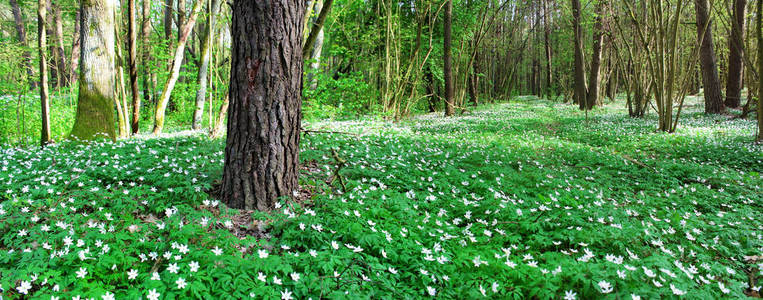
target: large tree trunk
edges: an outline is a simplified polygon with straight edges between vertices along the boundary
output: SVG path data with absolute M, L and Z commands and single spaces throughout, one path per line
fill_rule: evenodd
M 116 103 L 114 90 L 116 73 L 115 64 L 115 28 L 114 11 L 117 5 L 115 0 L 90 0 L 81 2 L 81 43 L 82 47 L 80 59 L 79 92 L 76 119 L 70 136 L 82 140 L 91 140 L 104 137 L 115 140 L 116 136 L 115 130 L 114 103 Z
M 734 108 L 739 107 L 741 101 L 741 97 L 743 66 L 743 36 L 745 24 L 745 18 L 746 0 L 734 0 L 733 5 L 733 13 L 731 25 L 731 33 L 729 39 L 729 48 L 728 69 L 725 105 Z
M 78 7 L 77 10 L 74 25 L 75 25 L 73 35 L 72 47 L 70 59 L 69 75 L 69 79 L 68 81 L 70 84 L 76 81 L 78 77 L 79 62 L 81 47 L 81 43 L 80 32 L 81 34 L 80 25 L 81 25 L 79 21 L 81 17 L 81 11 Z
M 302 33 L 302 20 L 306 4 L 302 1 L 235 1 L 233 5 L 232 30 L 233 41 L 230 89 L 230 105 L 221 196 L 224 203 L 233 208 L 254 209 L 265 211 L 272 210 L 280 197 L 291 197 L 298 187 L 298 162 L 300 130 L 302 77 L 303 68 Z
M 212 36 L 214 35 L 214 29 L 216 21 L 216 16 L 219 10 L 220 0 L 212 0 L 210 10 L 210 18 L 205 30 L 201 53 L 201 63 L 198 75 L 198 83 L 199 87 L 196 94 L 195 110 L 194 111 L 192 123 L 192 129 L 197 130 L 201 128 L 204 105 L 206 100 L 207 86 L 209 79 L 208 72 L 211 53 Z
M 445 93 L 445 99 L 446 105 L 445 116 L 452 116 L 454 113 L 454 91 L 452 70 L 451 63 L 451 44 L 452 0 L 448 0 L 445 9 L 445 19 L 443 23 L 444 37 L 443 49 Z
M 192 30 L 201 7 L 203 0 L 197 0 L 192 10 L 191 15 L 187 23 L 183 25 L 177 47 L 175 52 L 170 75 L 162 91 L 162 94 L 157 103 L 155 114 L 155 120 L 153 132 L 155 134 L 159 134 L 163 131 L 164 120 L 166 109 L 170 99 L 171 94 L 178 79 L 184 56 L 185 45 Z
M 574 93 L 574 101 L 579 104 L 579 108 L 584 111 L 587 107 L 586 105 L 587 91 L 583 55 L 583 47 L 582 30 L 580 22 L 581 18 L 580 5 L 580 0 L 571 0 L 572 5 L 574 40 L 574 82 L 575 86 Z
M 695 4 L 697 21 L 698 41 L 701 41 L 700 50 L 700 64 L 702 75 L 702 80 L 704 89 L 705 109 L 705 113 L 712 113 L 710 114 L 721 113 L 724 109 L 723 100 L 721 96 L 721 90 L 716 61 L 716 58 L 713 47 L 712 22 L 709 15 L 708 8 L 708 4 L 707 0 L 696 0 Z
M 131 132 L 133 134 L 137 133 L 139 128 L 140 106 L 141 106 L 140 97 L 138 89 L 137 64 L 137 32 L 136 5 L 135 0 L 128 0 L 128 15 L 129 20 L 128 29 L 128 58 L 131 95 L 132 105 Z
M 40 80 L 41 124 L 41 145 L 44 146 L 51 142 L 50 119 L 49 114 L 50 108 L 48 96 L 47 60 L 46 56 L 47 48 L 47 36 L 46 24 L 47 20 L 46 16 L 47 8 L 47 4 L 45 0 L 38 0 L 38 40 L 39 58 Z
M 602 54 L 602 46 L 604 37 L 602 15 L 604 12 L 604 1 L 598 1 L 596 9 L 596 14 L 593 29 L 593 38 L 592 57 L 589 81 L 586 100 L 586 109 L 590 110 L 595 105 L 600 105 L 599 95 L 600 73 Z
M 21 10 L 16 0 L 10 0 L 10 2 L 14 19 L 14 23 L 16 28 L 18 40 L 23 46 L 27 47 L 26 35 L 26 31 Z M 31 87 L 33 88 L 36 87 L 36 83 L 33 79 L 34 74 L 33 73 L 32 63 L 31 52 L 27 50 L 24 50 L 23 55 L 24 60 L 24 64 L 27 70 L 28 79 Z

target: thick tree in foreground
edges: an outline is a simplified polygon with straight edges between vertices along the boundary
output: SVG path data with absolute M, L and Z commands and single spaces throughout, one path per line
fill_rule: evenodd
M 305 11 L 305 1 L 248 0 L 244 1 L 234 1 L 232 21 L 232 61 L 229 97 L 230 105 L 228 116 L 224 169 L 221 193 L 222 201 L 232 208 L 255 209 L 267 211 L 273 208 L 279 197 L 290 196 L 298 186 L 298 150 L 301 114 L 301 100 L 303 61 L 302 41 L 303 29 L 302 22 Z
M 705 109 L 705 113 L 714 114 L 722 112 L 724 108 L 723 100 L 721 96 L 721 90 L 717 67 L 716 57 L 713 46 L 712 24 L 709 13 L 709 8 L 708 0 L 696 0 L 695 4 L 696 12 L 698 36 L 698 41 L 701 42 L 699 56 L 704 91 Z
M 81 46 L 78 102 L 75 123 L 71 133 L 72 137 L 82 140 L 90 140 L 100 137 L 116 138 L 114 122 L 115 86 L 115 45 L 114 10 L 116 6 L 116 0 L 89 0 L 81 2 L 81 35 Z

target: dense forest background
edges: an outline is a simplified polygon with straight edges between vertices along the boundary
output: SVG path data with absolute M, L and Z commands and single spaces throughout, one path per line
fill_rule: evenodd
M 509 99 L 517 95 L 532 95 L 577 104 L 584 110 L 623 97 L 631 116 L 638 117 L 654 111 L 661 116 L 659 130 L 674 131 L 680 114 L 680 105 L 686 95 L 704 94 L 707 112 L 754 119 L 758 80 L 755 3 L 744 0 L 682 1 L 667 3 L 660 1 L 512 1 L 424 0 L 398 1 L 310 0 L 304 22 L 305 66 L 303 113 L 306 119 L 355 117 L 370 114 L 395 120 L 420 112 L 444 111 L 449 114 L 466 112 L 471 105 Z M 230 74 L 231 24 L 230 4 L 217 1 L 145 1 L 120 1 L 115 17 L 116 43 L 118 131 L 122 138 L 140 130 L 148 131 L 157 119 L 157 109 L 166 105 L 168 128 L 214 128 L 223 118 Z M 0 82 L 2 143 L 28 144 L 39 139 L 40 115 L 34 89 L 39 88 L 41 52 L 49 71 L 53 138 L 62 139 L 74 122 L 80 49 L 79 2 L 70 0 L 50 1 L 11 0 L 0 4 L 0 70 L 4 78 Z M 134 24 L 136 84 L 140 100 L 133 100 L 130 77 L 130 24 Z M 445 27 L 451 31 L 449 57 L 452 73 L 452 97 L 447 94 L 445 70 Z M 39 52 L 39 35 L 46 34 L 45 51 Z M 171 71 L 178 52 L 180 56 L 178 74 Z M 184 39 L 183 25 L 189 25 L 189 35 Z M 44 33 L 38 30 L 41 23 L 46 24 Z M 453 21 L 451 26 L 444 26 L 446 18 Z

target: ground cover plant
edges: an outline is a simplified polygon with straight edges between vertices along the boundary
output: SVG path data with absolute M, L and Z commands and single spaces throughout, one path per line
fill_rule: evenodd
M 41 148 L 2 148 L 0 155 L 0 295 L 7 299 L 240 298 L 379 298 L 383 299 L 444 298 L 638 299 L 665 298 L 709 299 L 759 297 L 763 266 L 763 196 L 763 148 L 752 144 L 754 122 L 703 116 L 700 106 L 690 106 L 676 134 L 655 133 L 655 115 L 640 120 L 626 117 L 619 103 L 586 114 L 568 106 L 522 97 L 512 103 L 486 106 L 459 117 L 443 118 L 427 115 L 396 123 L 367 120 L 307 123 L 301 146 L 301 192 L 296 201 L 282 201 L 272 213 L 228 209 L 213 197 L 222 171 L 224 141 L 191 134 L 87 144 L 64 142 Z

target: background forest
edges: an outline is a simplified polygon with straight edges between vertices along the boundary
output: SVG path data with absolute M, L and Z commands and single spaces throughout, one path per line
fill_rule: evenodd
M 737 117 L 754 118 L 756 93 L 757 70 L 756 16 L 753 5 L 741 0 L 712 1 L 698 7 L 693 1 L 677 1 L 679 5 L 645 1 L 630 4 L 622 1 L 454 1 L 452 11 L 452 45 L 453 101 L 445 101 L 443 20 L 448 1 L 367 1 L 326 0 L 309 2 L 309 13 L 305 18 L 305 44 L 304 116 L 308 119 L 348 118 L 371 114 L 395 120 L 415 113 L 439 110 L 463 112 L 476 103 L 493 102 L 519 95 L 535 95 L 563 102 L 590 103 L 587 108 L 625 97 L 630 116 L 639 117 L 651 111 L 668 115 L 666 101 L 678 106 L 684 96 L 704 92 L 711 113 L 727 113 Z M 156 110 L 170 77 L 177 76 L 177 82 L 167 96 L 168 128 L 213 128 L 222 115 L 230 69 L 230 6 L 219 1 L 198 4 L 180 1 L 149 1 L 136 3 L 134 19 L 130 19 L 127 1 L 121 3 L 116 16 L 118 77 L 120 136 L 127 136 L 136 118 L 146 132 L 154 122 Z M 28 144 L 38 140 L 40 121 L 36 100 L 39 72 L 37 2 L 14 0 L 2 4 L 2 57 L 0 65 L 4 78 L 0 86 L 4 104 L 0 110 L 3 144 Z M 53 138 L 60 140 L 72 126 L 76 104 L 79 51 L 78 3 L 64 0 L 43 2 L 46 42 L 45 57 L 49 71 Z M 134 20 L 136 28 L 136 70 L 139 101 L 131 100 L 129 65 L 129 21 Z M 179 29 L 188 22 L 192 29 L 185 44 L 180 43 Z M 183 53 L 178 74 L 170 72 L 177 51 Z M 577 82 L 581 82 L 586 101 L 579 101 Z M 651 64 L 660 60 L 668 60 L 676 66 Z
M 716 299 L 760 298 L 763 273 L 763 106 L 759 100 L 763 86 L 763 0 L 281 0 L 0 0 L 0 299 L 421 299 L 652 299 L 663 298 Z

